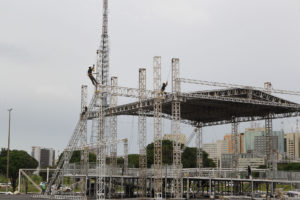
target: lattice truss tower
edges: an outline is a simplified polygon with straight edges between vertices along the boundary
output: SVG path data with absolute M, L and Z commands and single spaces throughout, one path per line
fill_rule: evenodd
M 156 56 L 153 60 L 153 81 L 154 91 L 146 90 L 146 69 L 143 68 L 139 69 L 139 89 L 122 87 L 118 86 L 118 81 L 117 77 L 111 77 L 111 85 L 109 85 L 109 54 L 108 31 L 108 0 L 103 0 L 103 15 L 101 43 L 97 51 L 96 78 L 99 83 L 89 104 L 87 102 L 87 86 L 82 86 L 81 93 L 81 113 L 96 113 L 92 120 L 92 135 L 90 144 L 87 143 L 87 126 L 88 114 L 82 114 L 78 122 L 71 138 L 63 153 L 63 157 L 58 164 L 57 169 L 53 175 L 47 188 L 47 193 L 50 193 L 50 189 L 53 184 L 59 185 L 64 174 L 64 169 L 68 167 L 69 161 L 74 150 L 81 150 L 81 172 L 88 176 L 88 149 L 92 147 L 97 149 L 97 165 L 96 169 L 97 173 L 97 199 L 106 199 L 105 184 L 104 180 L 106 173 L 106 157 L 108 149 L 110 156 L 110 167 L 108 170 L 111 177 L 116 174 L 117 158 L 117 142 L 124 142 L 124 154 L 125 175 L 127 171 L 128 159 L 128 139 L 117 140 L 117 116 L 113 109 L 117 106 L 118 96 L 138 98 L 140 106 L 138 110 L 139 148 L 140 158 L 138 191 L 140 197 L 146 197 L 147 164 L 146 149 L 146 112 L 143 108 L 143 102 L 154 97 L 153 109 L 154 127 L 154 195 L 155 199 L 161 199 L 163 191 L 162 178 L 162 108 L 164 97 L 160 90 L 161 84 L 161 57 Z M 178 199 L 182 198 L 183 190 L 181 155 L 181 148 L 179 142 L 181 113 L 180 108 L 181 99 L 184 95 L 193 97 L 196 94 L 185 94 L 181 93 L 180 83 L 184 82 L 187 83 L 227 87 L 240 86 L 236 85 L 179 78 L 179 59 L 175 58 L 172 61 L 172 118 L 171 129 L 175 139 L 173 143 L 173 169 L 174 175 L 172 187 L 172 191 L 174 191 L 174 197 Z M 270 139 L 272 132 L 272 120 L 273 116 L 271 112 L 265 119 L 266 135 L 266 153 L 269 166 L 274 169 L 276 168 L 273 156 L 272 142 Z M 240 151 L 238 145 L 238 129 L 237 118 L 232 117 L 233 160 L 233 166 L 237 171 L 238 167 L 238 158 Z M 199 170 L 199 175 L 203 166 L 202 157 L 202 131 L 203 123 L 198 123 L 195 130 L 197 153 L 197 166 Z M 279 93 L 300 95 L 300 94 L 290 91 L 276 90 L 268 88 L 268 92 L 274 91 Z M 110 195 L 113 186 L 110 182 Z M 110 135 L 106 138 L 106 132 Z M 109 128 L 105 125 L 109 123 Z

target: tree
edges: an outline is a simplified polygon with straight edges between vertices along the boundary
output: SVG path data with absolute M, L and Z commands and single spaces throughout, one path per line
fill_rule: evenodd
M 10 153 L 10 159 L 9 172 L 9 176 L 13 189 L 14 192 L 16 188 L 16 182 L 18 177 L 19 171 L 19 169 L 25 168 L 29 169 L 33 169 L 37 168 L 38 164 L 38 162 L 26 152 L 21 150 L 11 150 Z M 6 173 L 7 153 L 7 149 L 2 149 L 0 153 L 0 171 L 3 175 L 4 174 Z
M 131 168 L 139 168 L 139 154 L 129 154 L 128 157 L 128 167 Z
M 182 154 L 182 162 L 183 168 L 196 168 L 197 166 L 197 149 L 195 148 L 186 147 L 186 148 Z
M 182 154 L 182 160 L 183 168 L 196 168 L 197 166 L 197 150 L 196 148 L 186 147 L 183 153 Z M 162 143 L 162 162 L 163 164 L 172 165 L 173 163 L 173 146 L 172 141 L 168 140 L 163 140 Z M 147 167 L 151 167 L 151 166 L 154 162 L 154 145 L 155 144 L 151 143 L 147 146 Z M 217 166 L 216 165 L 212 159 L 208 158 L 208 154 L 204 151 L 203 152 L 203 167 L 215 168 Z M 183 148 L 183 145 L 180 147 Z
M 173 146 L 172 141 L 168 140 L 162 140 L 162 163 L 165 164 L 171 165 L 173 161 Z M 147 145 L 147 167 L 151 167 L 152 164 L 153 166 L 154 160 L 154 143 L 149 143 L 151 144 Z
M 300 163 L 279 163 L 278 166 L 278 170 L 289 171 L 300 171 Z M 266 169 L 266 166 L 265 167 Z
M 203 159 L 203 167 L 206 168 L 215 168 L 216 166 L 216 165 L 212 159 L 208 158 L 208 153 L 204 151 L 202 151 Z
M 186 148 L 182 154 L 182 162 L 183 168 L 196 168 L 197 166 L 197 149 L 194 147 L 186 147 Z M 204 151 L 202 151 L 203 159 L 203 167 L 206 168 L 215 168 L 216 166 L 216 165 L 212 159 L 208 158 L 208 154 Z
M 81 151 L 77 150 L 78 151 L 74 151 L 70 160 L 70 163 L 79 163 L 81 159 Z M 96 155 L 93 153 L 89 152 L 89 162 L 96 162 Z M 59 157 L 59 161 L 62 158 L 63 154 L 62 152 Z

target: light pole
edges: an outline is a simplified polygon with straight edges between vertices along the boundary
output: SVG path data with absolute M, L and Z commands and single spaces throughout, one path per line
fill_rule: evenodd
M 9 115 L 9 119 L 8 134 L 8 142 L 7 157 L 7 168 L 6 183 L 6 192 L 8 192 L 9 184 L 8 186 L 9 176 L 9 159 L 10 143 L 10 128 L 11 118 L 11 114 L 12 108 L 10 108 L 9 110 L 8 108 Z

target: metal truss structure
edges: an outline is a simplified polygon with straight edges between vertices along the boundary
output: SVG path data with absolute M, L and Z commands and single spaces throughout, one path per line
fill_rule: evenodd
M 237 176 L 239 174 L 237 174 L 239 170 L 239 156 L 240 152 L 239 143 L 238 124 L 236 121 L 235 117 L 232 117 L 232 133 L 231 137 L 232 143 L 232 151 L 233 149 L 232 156 L 232 167 L 235 171 L 235 175 Z
M 89 152 L 88 148 L 82 148 L 80 152 L 81 152 L 81 173 L 86 175 L 85 178 L 82 178 L 83 186 L 85 187 L 81 187 L 81 191 L 85 191 L 86 183 L 87 185 L 88 172 L 89 164 L 88 166 L 89 160 Z M 81 112 L 80 117 L 81 119 L 86 112 L 87 104 L 87 87 L 86 85 L 82 85 L 81 90 Z M 85 121 L 83 133 L 81 135 L 80 146 L 83 147 L 86 145 L 87 145 L 87 121 Z
M 195 127 L 198 177 L 203 166 L 202 155 L 202 127 L 232 123 L 233 157 L 233 168 L 237 170 L 239 149 L 238 140 L 238 122 L 265 120 L 266 126 L 266 153 L 269 167 L 275 169 L 274 154 L 271 138 L 272 132 L 272 119 L 300 116 L 300 105 L 272 95 L 272 93 L 300 95 L 300 92 L 273 89 L 270 83 L 266 88 L 253 87 L 189 79 L 180 78 L 179 67 L 179 59 L 172 58 L 172 93 L 162 93 L 161 88 L 161 57 L 156 56 L 153 60 L 153 90 L 146 90 L 146 68 L 139 69 L 139 88 L 120 87 L 117 83 L 117 77 L 112 77 L 109 85 L 109 53 L 108 30 L 108 0 L 103 0 L 103 15 L 101 43 L 97 51 L 96 72 L 96 78 L 99 83 L 89 104 L 87 104 L 87 86 L 82 86 L 81 93 L 81 113 L 80 118 L 66 148 L 48 185 L 46 193 L 56 195 L 57 188 L 51 191 L 53 185 L 59 186 L 64 173 L 64 169 L 68 167 L 73 151 L 81 149 L 81 173 L 88 177 L 88 161 L 89 149 L 97 149 L 96 180 L 96 195 L 98 200 L 106 199 L 106 156 L 108 148 L 110 152 L 110 181 L 116 173 L 117 163 L 117 145 L 121 140 L 124 144 L 124 167 L 123 176 L 128 174 L 128 139 L 117 140 L 117 115 L 134 115 L 139 117 L 138 123 L 139 133 L 139 170 L 138 191 L 140 199 L 147 197 L 147 187 L 146 124 L 146 117 L 154 117 L 154 199 L 163 199 L 162 164 L 162 118 L 170 119 L 172 133 L 175 137 L 173 144 L 173 177 L 172 191 L 174 191 L 174 198 L 179 199 L 183 198 L 183 183 L 181 157 L 181 144 L 179 143 L 180 123 L 190 124 Z M 223 87 L 227 89 L 193 92 L 181 92 L 181 83 L 187 83 Z M 118 96 L 135 98 L 139 101 L 123 105 L 117 106 Z M 87 120 L 92 120 L 92 132 L 91 143 L 87 144 Z M 111 199 L 113 182 L 110 182 L 109 196 Z M 106 131 L 110 133 L 110 137 L 105 137 Z M 109 119 L 109 127 L 105 127 Z
M 162 199 L 162 113 L 162 102 L 161 100 L 163 97 L 160 90 L 161 84 L 161 57 L 155 56 L 153 62 L 153 79 L 154 89 L 156 96 L 154 99 L 154 103 L 153 107 L 154 113 L 154 195 L 155 199 Z
M 202 137 L 202 123 L 199 123 L 195 129 L 194 130 L 194 131 L 196 135 L 196 140 L 197 156 L 197 162 L 198 176 L 201 176 L 201 169 L 203 166 L 203 157 L 202 140 L 203 142 Z
M 68 164 L 73 152 L 76 148 L 78 144 L 78 143 L 82 137 L 81 136 L 84 132 L 86 128 L 86 123 L 88 115 L 83 115 L 80 119 L 77 124 L 72 136 L 68 143 L 68 144 L 63 153 L 62 159 L 60 159 L 57 165 L 57 167 L 51 178 L 50 182 L 47 187 L 46 191 L 47 195 L 51 193 L 51 187 L 55 181 L 59 181 L 61 174 L 61 169 L 65 168 Z M 91 111 L 91 109 L 94 105 L 98 97 L 98 95 L 94 95 L 88 107 L 87 108 L 87 112 Z M 54 188 L 54 191 L 52 191 L 55 195 L 55 190 L 58 188 Z M 60 184 L 56 184 L 57 186 Z
M 112 143 L 110 146 L 110 175 L 111 177 L 116 174 L 117 164 L 117 143 Z M 110 135 L 111 141 L 116 141 L 117 139 L 117 116 L 112 114 L 111 113 L 110 120 Z M 112 92 L 110 100 L 110 107 L 114 107 L 117 106 L 117 102 L 118 98 L 115 94 L 115 86 L 117 86 L 117 81 L 118 81 L 117 77 L 113 77 L 111 78 Z M 112 195 L 112 177 L 110 180 L 110 185 L 109 190 L 110 198 Z
M 128 139 L 126 138 L 122 140 L 124 144 L 124 173 L 122 174 L 126 175 L 128 172 Z
M 182 172 L 181 155 L 181 147 L 180 138 L 179 134 L 181 134 L 180 129 L 180 98 L 178 98 L 181 92 L 180 83 L 177 79 L 179 78 L 179 59 L 172 58 L 172 92 L 174 96 L 173 95 L 172 110 L 172 119 L 171 126 L 172 134 L 175 136 L 173 142 L 173 159 L 174 173 L 175 171 L 174 177 L 174 181 L 173 185 L 174 185 L 175 198 L 179 199 L 182 198 L 183 190 L 182 175 L 181 177 Z
M 155 91 L 149 91 L 150 97 L 145 92 L 145 86 L 142 86 L 138 89 L 121 87 L 121 89 L 115 84 L 111 86 L 102 86 L 97 88 L 104 88 L 104 90 L 96 91 L 85 113 L 81 115 L 80 119 L 66 149 L 65 149 L 63 158 L 58 165 L 58 170 L 67 166 L 73 151 L 78 148 L 78 142 L 83 139 L 86 128 L 86 121 L 95 117 L 98 121 L 99 130 L 98 134 L 97 172 L 98 176 L 97 183 L 97 199 L 105 199 L 105 189 L 104 185 L 106 148 L 107 144 L 116 144 L 116 138 L 112 137 L 108 142 L 104 136 L 104 132 L 105 128 L 104 123 L 105 116 L 115 116 L 121 114 L 126 114 L 130 113 L 134 115 L 137 113 L 144 118 L 147 116 L 154 116 L 155 146 L 155 161 L 154 180 L 155 198 L 162 198 L 162 151 L 161 153 L 162 117 L 168 117 L 167 111 L 171 108 L 172 118 L 172 133 L 180 133 L 180 122 L 186 122 L 182 118 L 181 106 L 194 99 L 185 98 L 180 91 L 180 86 L 176 85 L 179 82 L 174 81 L 174 86 L 179 88 L 173 89 L 171 94 L 161 95 L 159 86 L 160 81 L 160 57 L 154 57 L 155 86 Z M 290 102 L 284 103 L 281 107 L 277 106 L 270 107 L 275 110 L 276 114 L 251 117 L 234 117 L 234 123 L 232 117 L 230 121 L 226 119 L 220 122 L 231 123 L 235 124 L 241 121 L 266 119 L 267 133 L 272 133 L 271 119 L 278 117 L 298 116 L 297 104 Z M 175 166 L 173 191 L 175 191 L 175 197 L 180 199 L 182 188 L 181 175 L 180 150 L 178 151 L 178 144 L 174 141 L 174 166 Z M 196 127 L 197 161 L 197 165 L 200 170 L 202 166 L 202 128 L 206 125 L 212 125 L 212 122 L 203 123 L 198 121 L 191 123 Z M 225 94 L 230 95 L 237 95 L 239 100 L 243 98 L 241 96 L 245 94 L 245 91 L 241 89 L 232 89 L 228 91 L 220 91 L 204 92 L 200 95 L 206 94 L 206 98 L 199 98 L 200 101 L 206 100 L 210 97 L 219 98 L 223 100 L 227 98 Z M 130 91 L 138 92 L 140 98 L 138 107 L 133 102 L 130 106 L 126 105 L 126 109 L 122 109 L 114 103 L 114 96 L 126 96 L 134 98 L 138 96 Z M 111 95 L 111 106 L 107 109 L 102 103 L 104 93 Z M 173 69 L 175 75 L 177 72 L 179 77 L 179 60 L 173 59 Z M 140 134 L 145 131 L 145 122 L 142 119 L 139 123 Z M 59 182 L 59 172 L 54 172 L 54 178 L 49 185 L 53 183 L 56 178 Z M 128 142 L 124 143 L 124 150 L 128 152 Z M 124 156 L 125 163 L 128 163 L 128 156 Z M 265 100 L 266 102 L 263 106 L 269 106 L 269 101 Z M 156 94 L 156 98 L 152 99 L 152 94 Z M 162 106 L 163 104 L 165 114 L 161 115 L 163 111 Z M 82 107 L 85 105 L 84 100 L 82 100 Z M 234 127 L 233 133 L 238 133 Z M 276 107 L 282 109 L 277 112 Z M 253 91 L 252 95 L 256 93 L 258 91 Z M 270 160 L 272 160 L 272 156 L 270 152 Z M 123 172 L 127 173 L 127 167 Z M 176 77 L 172 80 L 179 80 Z M 140 137 L 141 140 L 147 137 Z M 289 112 L 285 113 L 286 108 Z M 236 97 L 228 97 L 234 99 Z M 143 150 L 144 146 L 139 150 Z M 266 97 L 270 100 L 272 98 Z M 259 102 L 257 105 L 261 106 Z
M 269 169 L 271 169 L 275 166 L 273 166 L 273 160 L 272 162 L 273 156 L 273 151 L 274 149 L 272 137 L 272 114 L 270 113 L 267 117 L 266 115 L 265 124 L 265 128 L 266 136 L 265 134 L 266 149 L 265 156 L 266 154 L 267 165 Z
M 146 148 L 147 142 L 146 144 L 147 139 L 146 128 L 146 118 L 145 113 L 141 105 L 144 100 L 145 102 L 146 96 L 145 97 L 146 85 L 146 69 L 144 68 L 140 68 L 139 71 L 139 88 L 140 92 L 139 99 L 140 105 L 138 122 L 139 142 L 139 191 L 139 195 L 141 198 L 146 197 L 146 184 L 147 178 L 146 180 L 147 170 L 147 163 Z
M 300 94 L 300 92 L 298 91 L 283 90 L 271 88 L 268 81 L 266 84 L 270 86 L 266 87 L 263 88 L 261 87 L 248 86 L 236 84 L 232 84 L 216 82 L 199 80 L 184 78 L 180 78 L 180 82 L 185 83 L 196 84 L 210 86 L 218 87 L 231 88 L 239 88 L 255 90 L 264 91 L 268 93 L 270 92 L 274 93 L 283 94 L 294 95 L 299 96 Z

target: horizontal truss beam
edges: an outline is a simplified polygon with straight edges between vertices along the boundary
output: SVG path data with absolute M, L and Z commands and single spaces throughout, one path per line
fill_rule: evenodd
M 184 78 L 179 78 L 180 82 L 184 83 L 197 84 L 211 86 L 217 87 L 234 88 L 242 88 L 258 90 L 262 91 L 266 91 L 266 89 L 261 87 L 247 86 L 243 85 L 226 83 L 216 82 L 207 81 L 199 80 Z M 273 93 L 283 94 L 300 96 L 300 92 L 298 91 L 283 90 L 270 88 L 270 91 Z

